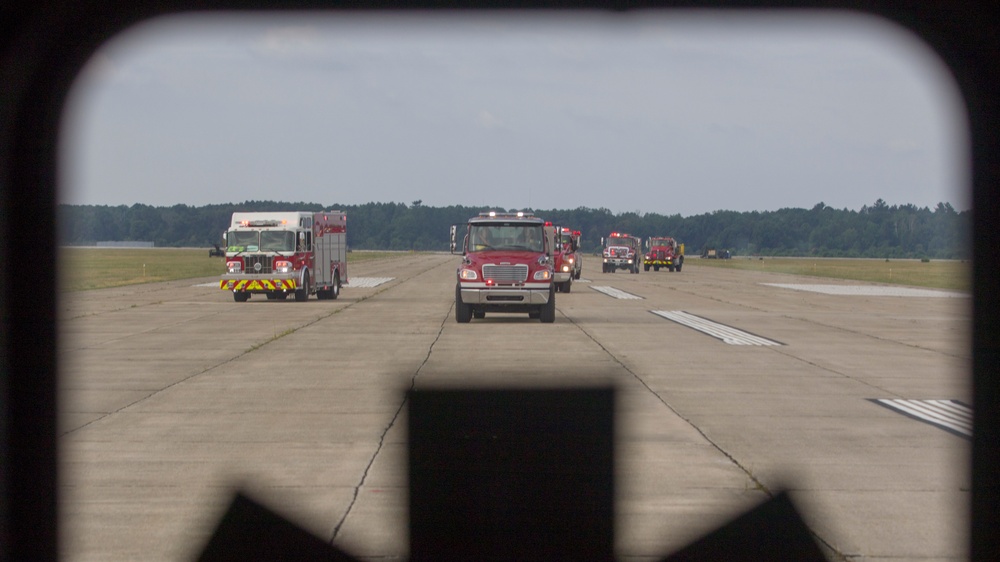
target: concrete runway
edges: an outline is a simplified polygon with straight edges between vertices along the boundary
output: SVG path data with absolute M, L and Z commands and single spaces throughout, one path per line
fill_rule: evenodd
M 350 265 L 352 280 L 336 301 L 235 301 L 209 278 L 64 294 L 60 306 L 62 542 L 65 560 L 190 560 L 201 550 L 237 487 L 355 556 L 375 560 L 403 560 L 407 555 L 404 390 L 447 386 L 615 386 L 618 391 L 616 549 L 620 560 L 658 560 L 765 499 L 768 493 L 787 487 L 830 560 L 966 560 L 971 445 L 960 429 L 943 429 L 873 402 L 896 398 L 919 407 L 954 400 L 971 407 L 970 350 L 971 300 L 949 294 L 884 294 L 867 284 L 777 274 L 710 269 L 690 258 L 681 272 L 600 273 L 599 257 L 585 257 L 583 277 L 568 294 L 558 293 L 556 324 L 544 325 L 523 315 L 490 314 L 465 325 L 454 322 L 454 275 L 459 256 L 402 253 L 395 257 Z M 838 286 L 844 291 L 811 292 L 797 285 Z

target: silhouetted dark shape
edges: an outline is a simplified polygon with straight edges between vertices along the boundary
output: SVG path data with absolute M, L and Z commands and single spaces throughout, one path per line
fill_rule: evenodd
M 248 561 L 291 561 L 358 562 L 357 558 L 352 557 L 242 494 L 237 494 L 212 537 L 199 558 L 201 562 Z
M 810 531 L 803 521 L 786 493 L 782 492 L 759 506 L 665 559 L 664 562 L 773 562 L 778 561 L 821 562 L 826 560 Z
M 602 389 L 518 390 L 413 390 L 408 395 L 409 413 L 410 561 L 614 561 L 614 478 L 613 474 L 614 390 Z M 826 560 L 786 494 L 782 493 L 665 560 L 670 561 L 822 561 Z M 239 494 L 203 553 L 201 561 L 240 560 L 357 560 Z

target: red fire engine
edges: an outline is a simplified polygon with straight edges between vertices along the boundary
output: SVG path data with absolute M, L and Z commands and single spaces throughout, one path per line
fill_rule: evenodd
M 542 220 L 527 212 L 508 213 L 485 212 L 469 219 L 462 247 L 463 259 L 457 271 L 455 315 L 457 323 L 467 323 L 473 318 L 484 318 L 487 312 L 527 312 L 531 318 L 537 318 L 544 323 L 555 322 L 555 294 L 553 282 L 552 250 L 554 241 Z M 451 249 L 456 250 L 457 226 L 451 226 Z
M 264 294 L 268 300 L 283 300 L 293 293 L 296 301 L 306 301 L 311 293 L 319 299 L 336 299 L 343 284 L 348 282 L 347 272 L 346 215 L 338 210 L 318 212 L 237 212 L 233 214 L 230 228 L 224 235 L 226 246 L 226 273 L 221 277 L 220 288 L 232 292 L 236 302 L 245 302 L 254 294 Z
M 554 265 L 554 281 L 556 290 L 567 293 L 571 292 L 572 281 L 580 278 L 582 267 L 580 256 L 578 252 L 581 233 L 564 227 L 554 226 L 552 230 L 555 242 L 552 256 Z M 546 223 L 547 227 L 552 223 Z
M 684 245 L 678 243 L 673 237 L 651 237 L 646 240 L 647 252 L 644 257 L 644 270 L 648 272 L 651 266 L 656 272 L 662 267 L 666 267 L 670 272 L 681 271 L 684 259 Z
M 640 239 L 629 234 L 617 232 L 612 232 L 607 239 L 602 239 L 603 253 L 603 273 L 613 273 L 618 269 L 626 269 L 635 274 L 640 272 L 640 253 L 642 244 Z

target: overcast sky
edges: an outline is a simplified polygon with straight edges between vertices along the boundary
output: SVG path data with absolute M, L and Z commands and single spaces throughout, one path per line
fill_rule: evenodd
M 970 208 L 967 123 L 956 86 L 942 63 L 908 31 L 871 17 L 831 13 L 791 17 L 768 12 L 579 14 L 393 15 L 175 16 L 138 25 L 103 46 L 76 81 L 65 113 L 60 158 L 61 201 L 76 204 L 204 205 L 259 200 L 302 201 L 327 205 L 390 202 L 547 209 L 583 207 L 689 216 L 722 209 L 744 211 L 825 205 L 856 210 L 881 198 L 888 203 L 935 207 L 939 201 Z

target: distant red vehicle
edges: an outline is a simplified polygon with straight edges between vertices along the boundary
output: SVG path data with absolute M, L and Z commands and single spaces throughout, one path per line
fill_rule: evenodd
M 582 264 L 581 257 L 578 251 L 579 247 L 581 232 L 564 227 L 555 226 L 551 228 L 554 244 L 553 258 L 554 266 L 554 282 L 557 291 L 567 293 L 571 292 L 572 281 L 580 278 L 582 271 Z M 547 222 L 547 227 L 552 226 Z
M 613 273 L 619 269 L 626 269 L 634 274 L 639 273 L 640 267 L 642 242 L 639 238 L 626 233 L 612 232 L 608 238 L 602 239 L 603 253 L 603 273 Z
M 661 267 L 666 267 L 670 272 L 681 271 L 684 259 L 684 245 L 678 243 L 673 237 L 650 237 L 646 242 L 647 251 L 644 257 L 644 270 L 648 272 L 651 267 L 656 271 L 659 271 Z

